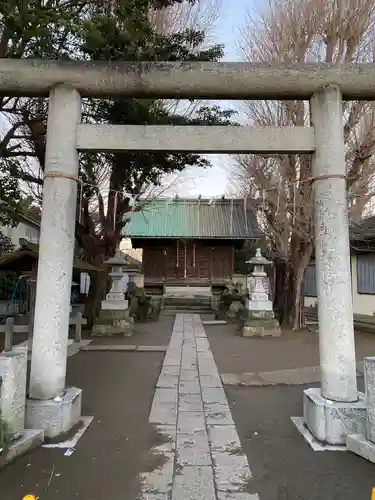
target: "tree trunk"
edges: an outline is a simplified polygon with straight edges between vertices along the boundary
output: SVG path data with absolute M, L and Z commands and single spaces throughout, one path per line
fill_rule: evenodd
M 275 308 L 277 311 L 277 316 L 280 322 L 284 326 L 288 326 L 294 329 L 298 329 L 304 326 L 304 308 L 303 285 L 305 274 L 311 258 L 313 248 L 310 244 L 303 249 L 303 252 L 299 251 L 293 260 L 298 263 L 296 264 L 289 262 L 277 264 L 275 295 Z
M 285 302 L 286 280 L 288 275 L 286 262 L 282 260 L 275 260 L 275 274 L 274 297 L 274 309 L 276 317 L 280 323 L 280 324 L 284 324 L 285 308 Z
M 107 291 L 108 285 L 108 273 L 104 268 L 102 272 L 94 272 L 90 273 L 90 284 L 87 302 L 85 305 L 84 316 L 87 321 L 86 329 L 92 330 L 96 320 L 99 315 L 100 311 L 101 303 Z

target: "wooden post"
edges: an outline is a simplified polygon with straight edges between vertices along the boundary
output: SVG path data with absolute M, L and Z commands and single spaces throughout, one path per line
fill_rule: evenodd
M 82 312 L 78 311 L 76 315 L 75 330 L 75 341 L 77 342 L 81 342 L 82 338 Z
M 4 348 L 4 352 L 8 352 L 12 351 L 13 339 L 14 320 L 11 316 L 6 319 L 5 337 Z

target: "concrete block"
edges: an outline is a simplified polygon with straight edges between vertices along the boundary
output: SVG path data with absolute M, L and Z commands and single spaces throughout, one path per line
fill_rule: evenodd
M 172 493 L 172 500 L 192 499 L 197 500 L 216 500 L 212 468 L 208 466 L 184 466 L 180 472 L 180 473 L 175 476 Z
M 375 443 L 375 357 L 366 357 L 364 361 L 365 390 L 366 414 L 366 438 L 371 442 Z
M 26 399 L 26 427 L 32 429 L 43 429 L 46 438 L 54 438 L 62 434 L 67 432 L 79 422 L 81 418 L 82 390 L 74 387 L 72 388 L 67 388 L 62 396 L 53 400 L 40 400 Z
M 21 434 L 19 438 L 12 442 L 6 454 L 0 456 L 0 469 L 15 459 L 42 445 L 44 441 L 44 431 L 36 429 L 24 429 Z
M 177 446 L 176 451 L 177 463 L 182 466 L 188 465 L 191 466 L 208 466 L 212 465 L 208 442 L 208 438 L 206 432 L 201 434 L 195 434 L 191 435 L 179 434 L 177 438 Z
M 367 440 L 365 436 L 361 434 L 352 434 L 347 436 L 346 441 L 346 445 L 348 450 L 360 456 L 365 459 L 375 463 L 375 445 L 372 441 Z
M 349 434 L 365 434 L 365 428 L 366 410 L 364 396 L 362 393 L 358 393 L 359 398 L 358 402 L 346 403 L 331 402 L 322 397 L 320 388 L 311 388 L 304 391 L 304 418 L 306 426 L 316 440 L 334 445 L 346 445 L 346 436 Z
M 2 417 L 7 424 L 10 432 L 15 438 L 21 436 L 25 426 L 25 410 L 26 390 L 27 356 L 27 350 L 17 352 L 11 351 L 0 354 L 0 376 L 2 380 L 0 396 L 0 412 Z

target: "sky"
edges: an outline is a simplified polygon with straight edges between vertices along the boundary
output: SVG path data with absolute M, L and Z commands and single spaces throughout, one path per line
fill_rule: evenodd
M 180 181 L 174 190 L 180 195 L 191 196 L 201 195 L 204 197 L 209 197 L 232 194 L 234 189 L 231 180 L 233 169 L 231 157 L 229 156 L 216 155 L 209 158 L 213 164 L 213 167 L 205 171 L 197 168 L 188 169 L 185 174 L 186 182 Z M 216 42 L 225 45 L 225 54 L 224 61 L 233 61 L 240 60 L 236 39 L 239 28 L 244 21 L 248 12 L 254 3 L 254 0 L 222 0 L 221 10 L 220 15 L 215 25 L 214 34 Z M 220 104 L 224 107 L 235 107 L 235 104 L 223 100 Z

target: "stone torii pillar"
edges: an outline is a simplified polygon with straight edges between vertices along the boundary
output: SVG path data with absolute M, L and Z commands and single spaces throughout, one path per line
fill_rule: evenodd
M 65 85 L 57 85 L 50 93 L 48 113 L 45 176 L 43 191 L 43 202 L 37 282 L 29 394 L 29 398 L 26 405 L 26 420 L 28 428 L 44 428 L 46 437 L 53 437 L 68 430 L 78 422 L 81 414 L 81 390 L 76 388 L 65 389 L 72 274 L 74 252 L 78 167 L 78 154 L 76 144 L 77 125 L 81 122 L 81 98 L 77 91 Z
M 311 118 L 315 131 L 316 150 L 313 156 L 313 172 L 315 208 L 315 254 L 317 277 L 319 327 L 319 342 L 321 377 L 321 389 L 307 389 L 304 394 L 304 417 L 306 426 L 317 440 L 332 444 L 345 444 L 346 435 L 364 430 L 364 395 L 357 390 L 351 283 L 345 156 L 344 146 L 342 98 L 339 86 L 329 86 L 314 95 L 310 102 Z

